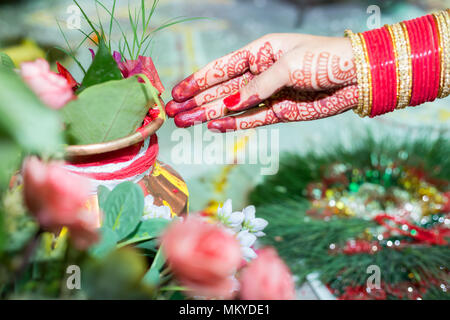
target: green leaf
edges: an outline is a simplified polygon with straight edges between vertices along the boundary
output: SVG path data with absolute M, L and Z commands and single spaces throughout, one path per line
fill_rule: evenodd
M 16 143 L 26 151 L 33 152 L 48 153 L 58 151 L 63 142 L 61 131 L 61 123 L 57 112 L 46 107 L 21 79 L 16 73 L 5 68 L 0 68 L 0 131 L 3 132 L 13 139 Z
M 81 86 L 79 92 L 84 90 L 89 87 L 106 82 L 113 80 L 118 80 L 123 79 L 121 72 L 117 64 L 109 50 L 103 40 L 99 39 L 99 43 L 98 50 L 95 57 L 84 78 Z
M 14 142 L 9 139 L 3 138 L 0 135 L 0 192 L 6 188 L 15 170 L 19 169 L 21 158 L 21 153 L 20 149 Z
M 14 63 L 10 57 L 7 54 L 0 52 L 0 66 L 10 70 L 13 70 L 15 67 Z
M 143 221 L 139 224 L 135 232 L 134 232 L 123 242 L 119 244 L 120 247 L 135 243 L 147 241 L 160 236 L 162 232 L 166 229 L 170 221 L 165 219 L 155 218 L 156 219 L 151 219 Z
M 79 95 L 78 99 L 69 103 L 62 111 L 67 130 L 67 136 L 77 144 L 88 144 L 105 142 L 124 137 L 136 131 L 141 125 L 144 118 L 148 111 L 148 105 L 150 101 L 153 101 L 152 94 L 148 86 L 138 82 L 137 77 L 132 77 L 127 79 L 116 81 L 112 81 L 91 87 L 85 90 Z
M 144 195 L 142 189 L 137 185 L 131 182 L 124 182 L 116 187 L 109 195 L 104 207 L 105 217 L 105 221 L 104 226 L 110 228 L 116 232 L 120 241 L 126 237 L 135 230 L 142 217 L 144 206 Z
M 110 252 L 116 248 L 117 240 L 118 242 L 118 237 L 116 233 L 111 229 L 107 227 L 104 227 L 100 228 L 101 237 L 101 241 L 97 244 L 89 249 L 89 253 L 95 257 L 100 258 L 107 256 Z
M 151 286 L 155 286 L 159 284 L 160 278 L 160 274 L 161 270 L 165 263 L 165 258 L 160 247 L 156 255 L 150 268 L 143 278 L 144 283 L 149 285 Z
M 97 190 L 97 194 L 99 206 L 100 209 L 104 209 L 106 201 L 108 197 L 111 192 L 111 190 L 105 186 L 101 185 L 100 185 Z

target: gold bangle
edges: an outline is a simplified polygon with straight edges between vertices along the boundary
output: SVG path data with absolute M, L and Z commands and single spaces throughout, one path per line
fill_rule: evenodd
M 442 12 L 433 14 L 438 28 L 440 48 L 441 55 L 440 56 L 441 68 L 440 83 L 440 87 L 439 91 L 438 98 L 444 98 L 450 95 L 450 36 L 450 23 L 449 14 L 447 10 Z
M 394 52 L 396 56 L 397 91 L 397 102 L 396 109 L 401 109 L 407 107 L 409 104 L 411 96 L 412 84 L 412 77 L 410 76 L 412 68 L 411 57 L 408 50 L 409 42 L 409 36 L 405 32 L 401 24 L 397 23 L 390 26 L 386 24 L 386 27 L 389 31 L 394 47 Z
M 364 103 L 363 116 L 368 116 L 371 112 L 373 99 L 372 94 L 372 79 L 370 63 L 367 47 L 364 36 L 360 33 L 358 33 L 358 35 L 362 44 L 364 55 L 363 72 L 366 76 L 364 89 L 365 87 L 364 98 Z
M 407 52 L 408 64 L 409 84 L 409 89 L 406 97 L 405 98 L 406 106 L 409 106 L 412 96 L 413 79 L 412 60 L 412 52 L 410 40 L 408 30 L 406 24 L 402 21 L 400 24 L 402 28 L 405 35 Z
M 365 60 L 364 55 L 363 47 L 360 38 L 350 30 L 345 30 L 345 36 L 349 38 L 351 42 L 356 66 L 357 78 L 359 95 L 358 93 L 358 106 L 352 110 L 360 116 L 364 117 L 363 111 L 364 109 L 364 95 L 366 83 L 366 76 L 363 70 L 363 65 Z
M 439 14 L 433 13 L 432 15 L 438 31 L 438 39 L 439 51 L 440 71 L 439 88 L 437 97 L 439 98 L 442 96 L 445 77 L 445 69 L 444 54 L 443 41 L 441 32 L 441 28 L 440 21 L 438 15 Z

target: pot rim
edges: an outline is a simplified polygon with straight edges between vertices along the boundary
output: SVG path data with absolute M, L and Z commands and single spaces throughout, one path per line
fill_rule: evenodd
M 67 157 L 85 156 L 98 154 L 110 152 L 129 147 L 135 144 L 143 141 L 150 136 L 157 132 L 162 126 L 166 120 L 165 105 L 162 99 L 160 99 L 161 104 L 159 116 L 139 131 L 131 134 L 125 137 L 114 140 L 101 143 L 85 145 L 70 145 L 65 148 L 65 152 Z

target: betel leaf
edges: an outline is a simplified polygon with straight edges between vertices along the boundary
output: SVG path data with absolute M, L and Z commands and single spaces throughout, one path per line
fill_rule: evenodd
M 155 238 L 161 235 L 161 234 L 166 228 L 170 222 L 169 220 L 160 218 L 155 218 L 153 219 L 145 220 L 140 223 L 135 231 L 120 244 L 120 246 L 123 246 L 131 244 L 136 243 L 147 241 Z
M 5 67 L 3 68 L 9 69 L 11 70 L 15 68 L 15 65 L 11 58 L 5 53 L 1 52 L 0 53 L 0 67 Z
M 91 65 L 87 71 L 78 92 L 80 92 L 92 86 L 113 80 L 119 80 L 123 78 L 122 74 L 117 64 L 109 50 L 103 40 L 100 39 L 97 52 L 93 61 Z
M 4 133 L 11 138 L 22 148 L 28 152 L 48 153 L 58 151 L 62 145 L 63 141 L 61 133 L 61 122 L 56 111 L 50 109 L 43 104 L 14 71 L 4 68 L 0 68 L 0 131 Z
M 136 131 L 141 124 L 148 111 L 148 105 L 153 99 L 150 87 L 138 82 L 137 77 L 130 78 L 116 81 L 112 81 L 91 87 L 85 90 L 79 95 L 78 99 L 70 102 L 66 106 L 62 111 L 63 116 L 66 126 L 66 134 L 71 141 L 76 144 L 85 144 L 100 143 L 109 141 L 124 137 Z
M 98 201 L 100 209 L 103 209 L 107 199 L 111 191 L 108 187 L 101 185 L 97 188 L 97 193 Z
M 118 239 L 118 235 L 111 229 L 107 227 L 103 226 L 100 230 L 101 241 L 89 249 L 89 253 L 95 257 L 100 258 L 107 256 L 110 252 L 116 248 L 116 246 Z
M 125 238 L 134 231 L 142 218 L 144 207 L 144 195 L 142 189 L 137 185 L 131 182 L 125 182 L 118 185 L 110 194 L 104 206 L 104 211 L 105 217 L 104 226 L 112 229 L 118 236 L 119 241 Z

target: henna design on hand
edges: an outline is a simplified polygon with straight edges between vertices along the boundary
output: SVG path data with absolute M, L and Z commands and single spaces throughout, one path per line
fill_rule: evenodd
M 230 130 L 240 130 L 259 127 L 280 122 L 299 121 L 306 121 L 319 119 L 335 115 L 343 112 L 357 105 L 358 99 L 358 89 L 356 84 L 348 87 L 331 90 L 327 92 L 316 92 L 302 93 L 290 88 L 285 89 L 264 102 L 265 107 L 256 108 L 243 113 L 242 115 L 215 120 L 208 123 L 208 128 L 222 132 Z
M 321 52 L 317 54 L 310 52 L 306 52 L 303 59 L 303 66 L 292 71 L 290 76 L 291 86 L 299 90 L 304 89 L 324 90 L 332 88 L 341 87 L 356 83 L 356 65 L 353 59 L 345 59 L 336 55 L 332 55 L 328 52 Z

